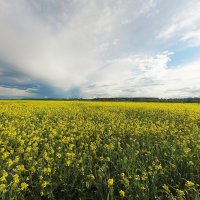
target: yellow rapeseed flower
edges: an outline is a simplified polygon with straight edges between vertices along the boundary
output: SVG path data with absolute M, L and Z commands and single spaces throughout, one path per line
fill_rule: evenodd
M 189 166 L 193 166 L 194 164 L 194 162 L 193 161 L 189 161 L 188 164 Z
M 22 183 L 21 184 L 21 190 L 23 190 L 27 189 L 28 185 L 28 184 L 24 182 Z
M 176 190 L 177 194 L 177 197 L 178 195 L 179 199 L 182 199 L 180 200 L 184 199 L 185 195 L 184 191 L 178 189 Z
M 25 171 L 25 168 L 23 164 L 21 165 L 16 166 L 16 168 L 18 172 L 22 172 Z
M 0 181 L 3 181 L 1 182 L 5 181 L 8 175 L 8 173 L 4 170 L 3 169 L 3 173 L 0 179 Z
M 20 175 L 17 174 L 13 175 L 13 181 L 14 185 L 18 184 L 19 182 L 19 176 Z
M 122 190 L 120 190 L 119 193 L 120 197 L 123 197 L 121 198 L 125 197 L 125 192 Z
M 169 187 L 165 184 L 161 187 L 168 193 L 170 193 Z
M 0 184 L 0 193 L 5 193 L 6 191 L 6 185 L 4 184 Z
M 125 177 L 125 175 L 122 171 L 122 173 L 120 173 L 120 177 L 123 178 Z
M 191 181 L 186 181 L 185 186 L 189 188 L 189 187 L 193 187 L 195 184 Z
M 93 174 L 89 174 L 87 177 L 89 180 L 94 181 L 95 179 L 95 178 Z
M 46 187 L 48 183 L 45 181 L 44 181 L 41 186 L 43 187 L 41 188 L 45 188 Z
M 107 183 L 109 187 L 113 186 L 114 182 L 114 179 L 108 179 Z

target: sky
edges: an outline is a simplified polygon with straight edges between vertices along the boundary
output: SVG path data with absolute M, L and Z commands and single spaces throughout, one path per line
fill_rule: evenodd
M 84 98 L 107 97 L 147 97 L 170 98 L 200 97 L 200 0 L 194 0 L 88 0 L 0 0 L 0 98 Z

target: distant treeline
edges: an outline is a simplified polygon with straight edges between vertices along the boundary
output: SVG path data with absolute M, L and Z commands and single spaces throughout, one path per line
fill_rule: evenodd
M 122 97 L 118 98 L 95 98 L 91 99 L 77 98 L 36 98 L 32 99 L 26 98 L 20 100 L 43 100 L 47 101 L 49 100 L 66 101 L 98 101 L 121 102 L 165 102 L 182 103 L 200 103 L 200 98 L 171 98 L 167 99 L 161 98 L 155 98 L 139 97 L 131 98 Z M 14 100 L 13 98 L 12 100 Z
M 176 103 L 174 102 L 180 103 L 178 102 L 183 103 L 200 103 L 200 98 L 169 98 L 171 99 L 151 98 L 139 97 L 137 98 L 95 98 L 91 100 L 96 101 L 120 101 L 127 102 L 125 101 L 130 102 L 172 102 Z

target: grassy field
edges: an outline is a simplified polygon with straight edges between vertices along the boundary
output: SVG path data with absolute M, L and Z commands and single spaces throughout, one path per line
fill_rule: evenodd
M 9 101 L 1 100 L 0 105 L 0 193 L 1 199 L 93 199 L 104 199 L 108 200 L 117 199 L 145 200 L 154 199 L 166 199 L 189 200 L 200 199 L 200 105 L 194 104 L 150 103 L 91 102 L 65 101 Z

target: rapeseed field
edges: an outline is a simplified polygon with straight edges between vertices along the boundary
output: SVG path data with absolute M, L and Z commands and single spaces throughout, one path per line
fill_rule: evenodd
M 200 105 L 196 104 L 148 103 L 100 102 L 68 101 L 13 101 L 1 100 L 0 106 L 0 199 L 89 199 L 103 199 L 107 200 L 118 199 L 143 200 L 156 199 L 196 200 L 200 198 Z

